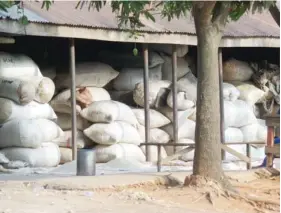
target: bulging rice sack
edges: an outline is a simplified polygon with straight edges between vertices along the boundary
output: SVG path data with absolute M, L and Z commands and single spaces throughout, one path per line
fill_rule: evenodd
M 85 135 L 95 142 L 99 144 L 107 145 L 111 145 L 117 143 L 127 143 L 139 145 L 142 141 L 140 136 L 136 128 L 135 128 L 131 125 L 127 123 L 119 121 L 114 121 L 116 122 L 108 123 L 98 123 L 94 124 L 88 128 L 83 131 Z
M 97 123 L 109 123 L 115 121 L 123 121 L 128 123 L 136 127 L 138 124 L 138 122 L 132 110 L 126 105 L 120 102 L 109 100 L 105 100 L 107 101 L 100 101 L 94 102 L 88 107 L 82 110 L 80 114 L 84 118 L 92 122 Z
M 49 104 L 41 104 L 34 101 L 31 102 L 24 106 L 16 104 L 14 101 L 7 99 L 3 98 L 0 98 L 0 123 L 2 124 L 15 119 L 20 119 L 18 120 L 25 119 L 33 119 L 42 118 L 52 120 L 56 120 L 57 118 L 56 114 L 50 106 Z

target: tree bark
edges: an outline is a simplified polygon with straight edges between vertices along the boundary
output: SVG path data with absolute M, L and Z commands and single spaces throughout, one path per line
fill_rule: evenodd
M 280 12 L 277 6 L 275 4 L 273 7 L 272 5 L 269 9 L 270 12 L 275 21 L 278 25 L 280 28 Z
M 222 34 L 218 25 L 218 23 L 212 25 L 211 18 L 212 18 L 210 6 L 206 5 L 194 11 L 195 24 L 198 42 L 197 45 L 197 64 L 198 70 L 197 103 L 196 126 L 195 138 L 196 142 L 195 147 L 195 153 L 193 169 L 193 174 L 210 178 L 220 182 L 224 178 L 221 164 L 220 131 L 220 120 L 219 79 L 218 49 Z

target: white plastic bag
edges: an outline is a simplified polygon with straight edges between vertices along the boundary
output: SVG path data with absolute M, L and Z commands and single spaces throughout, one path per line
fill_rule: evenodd
M 152 128 L 154 129 L 150 129 L 150 141 L 148 142 L 155 143 L 166 143 L 170 141 L 170 135 L 165 132 L 164 130 L 157 128 Z M 138 127 L 138 131 L 142 141 L 144 142 L 145 140 L 145 127 L 141 125 Z
M 60 163 L 58 164 L 64 164 L 68 162 L 71 162 L 72 160 L 72 149 L 68 148 L 59 147 L 61 148 L 59 148 L 60 152 Z
M 241 61 L 236 60 L 236 59 L 233 58 L 228 60 L 223 63 L 223 80 L 226 81 L 246 81 L 250 80 L 251 76 L 252 76 L 253 72 L 252 68 L 250 67 L 248 63 Z
M 177 112 L 178 116 L 178 120 L 180 120 L 184 118 L 186 119 L 186 118 L 190 119 L 189 117 L 195 112 L 196 108 L 194 107 L 183 111 L 179 111 Z M 172 122 L 173 122 L 173 109 L 169 107 L 163 107 L 158 110 L 164 115 Z
M 193 101 L 195 104 L 197 100 L 197 78 L 192 74 L 194 73 L 190 72 L 188 73 L 178 81 L 178 91 L 186 92 L 185 93 L 185 99 Z
M 228 128 L 224 131 L 225 137 L 225 142 L 226 144 L 229 143 L 233 142 L 238 143 L 243 143 L 243 135 L 242 131 L 238 128 L 230 128 L 232 127 Z
M 4 124 L 0 127 L 0 148 L 11 147 L 17 147 L 36 148 L 40 147 L 42 142 L 48 142 L 63 135 L 63 131 L 53 122 L 49 120 L 45 119 L 24 119 L 22 120 L 13 120 L 8 122 Z
M 230 101 L 234 101 L 238 99 L 240 96 L 240 91 L 233 85 L 229 83 L 223 83 L 223 96 L 224 100 Z
M 188 97 L 187 97 L 185 92 L 178 92 L 176 98 L 177 96 L 177 110 L 186 110 L 191 108 L 195 106 L 195 102 L 194 104 L 193 100 L 189 100 Z M 168 96 L 167 99 L 167 105 L 172 108 L 173 108 L 173 95 L 172 91 L 171 91 Z
M 162 56 L 162 57 L 165 61 L 165 62 L 162 66 L 162 80 L 165 80 L 172 81 L 172 58 L 168 56 Z M 185 58 L 177 58 L 177 68 L 176 70 L 177 80 L 184 76 L 185 75 L 189 72 L 191 72 L 188 62 Z
M 33 119 L 42 118 L 52 120 L 56 120 L 57 118 L 56 114 L 50 106 L 49 104 L 41 104 L 33 101 L 24 106 L 16 104 L 14 101 L 8 99 L 0 98 L 0 122 L 1 124 L 9 121 L 15 119 Z
M 151 109 L 149 110 L 150 122 L 150 128 L 158 128 L 166 125 L 170 123 L 170 120 L 162 114 L 155 110 Z M 144 109 L 132 109 L 133 113 L 135 114 L 136 118 L 140 124 L 144 126 L 145 124 L 145 114 Z
M 31 84 L 25 81 L 16 79 L 0 77 L 0 97 L 5 98 L 12 100 L 21 105 L 25 105 L 29 103 L 33 100 L 35 99 L 36 92 L 36 88 Z
M 118 76 L 118 77 L 113 80 L 113 88 L 118 91 L 130 91 L 134 90 L 136 84 L 142 82 L 143 82 L 143 74 L 144 70 L 141 68 L 123 68 Z M 161 64 L 157 66 L 150 69 L 149 70 L 149 79 L 152 80 L 160 80 L 162 79 Z
M 84 118 L 92 122 L 99 123 L 109 123 L 115 121 L 123 121 L 128 123 L 136 127 L 138 124 L 138 122 L 132 110 L 126 105 L 120 102 L 109 100 L 105 101 L 100 101 L 94 102 L 89 106 L 88 107 L 83 109 L 80 114 Z
M 194 150 L 193 150 L 189 152 L 182 155 L 181 155 L 179 159 L 185 161 L 192 161 L 194 157 Z M 194 140 L 189 139 L 185 138 L 181 138 L 183 139 L 179 139 L 178 144 L 186 143 L 190 144 L 194 144 L 195 143 Z M 166 148 L 165 148 L 168 155 L 169 156 L 173 155 L 174 147 L 172 146 L 166 146 Z M 190 146 L 177 146 L 175 149 L 176 152 L 180 152 L 179 151 L 188 147 Z
M 132 144 L 115 144 L 113 145 L 108 146 L 104 145 L 98 145 L 95 147 L 96 157 L 96 162 L 99 163 L 106 163 L 117 158 L 125 158 L 132 159 L 132 158 L 138 161 L 143 162 L 145 161 L 145 156 L 139 146 Z
M 63 113 L 57 113 L 57 123 L 59 127 L 63 130 L 70 130 L 72 127 L 72 119 L 71 114 Z M 83 118 L 79 115 L 77 115 L 76 120 L 77 129 L 82 131 L 92 125 L 92 123 Z
M 195 135 L 195 129 L 196 123 L 194 121 L 187 119 L 186 118 L 185 122 L 181 123 L 179 123 L 178 130 L 178 139 L 184 138 L 193 139 L 194 141 Z M 173 124 L 169 124 L 161 128 L 162 129 L 169 134 L 172 139 L 173 139 Z
M 13 148 L 7 148 L 0 150 L 0 153 L 4 154 L 10 161 L 18 161 L 25 162 L 27 163 L 29 167 L 54 167 L 58 165 L 60 161 L 60 152 L 59 148 L 56 144 L 48 142 L 44 143 L 42 143 L 39 147 L 34 149 L 28 148 L 21 148 L 17 147 Z
M 244 101 L 241 100 L 237 100 L 233 102 L 228 101 L 224 101 L 224 113 L 225 125 L 225 129 L 229 127 L 234 127 L 239 128 L 248 125 L 257 123 L 257 120 L 254 114 L 252 107 Z
M 171 82 L 170 81 L 166 81 L 160 80 L 162 81 L 149 81 L 149 87 L 148 102 L 150 106 L 150 107 L 154 107 L 157 97 L 158 94 L 161 88 L 169 88 L 171 84 Z M 133 96 L 135 103 L 142 107 L 144 107 L 144 83 L 142 82 L 137 84 L 136 85 L 134 91 Z
M 98 62 L 86 62 L 84 63 L 78 63 L 76 66 L 76 86 L 79 87 L 103 87 L 118 76 L 119 73 L 110 66 L 109 65 Z M 71 82 L 71 77 L 68 72 L 58 72 L 56 77 L 55 79 L 55 83 L 56 87 L 58 90 L 70 88 Z
M 37 76 L 42 77 L 42 75 L 38 67 L 32 59 L 25 55 L 15 54 L 11 54 L 3 52 L 0 52 L 0 77 L 13 78 L 21 79 L 21 77 L 22 77 L 26 78 L 27 76 L 31 77 L 32 76 Z
M 88 128 L 83 131 L 85 135 L 95 142 L 99 144 L 107 145 L 111 145 L 117 143 L 128 143 L 138 145 L 142 142 L 141 138 L 136 128 L 135 128 L 131 125 L 127 123 L 119 121 L 118 121 L 113 122 L 108 124 L 106 123 L 98 123 L 94 124 Z

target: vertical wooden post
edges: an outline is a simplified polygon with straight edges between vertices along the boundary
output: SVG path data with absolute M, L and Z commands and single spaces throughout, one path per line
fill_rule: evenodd
M 72 112 L 71 110 L 72 122 L 72 159 L 75 160 L 77 159 L 77 150 L 76 131 L 77 127 L 76 110 L 76 81 L 75 59 L 75 45 L 74 40 L 72 37 L 70 40 L 70 65 L 71 83 L 71 104 Z
M 150 117 L 149 113 L 150 109 L 148 95 L 149 97 L 149 78 L 148 53 L 148 46 L 147 44 L 143 44 L 143 48 L 144 66 L 144 76 L 143 74 L 144 82 L 144 102 L 145 120 L 145 142 L 148 143 L 150 142 Z M 145 147 L 146 153 L 146 161 L 151 161 L 151 155 L 150 151 L 149 146 L 146 145 Z
M 223 144 L 225 143 L 224 130 L 224 108 L 223 91 L 223 73 L 222 56 L 222 50 L 223 49 L 219 48 L 218 58 L 219 66 L 219 81 L 220 99 L 220 125 L 221 143 Z M 223 150 L 221 151 L 222 159 L 223 160 L 225 160 L 225 151 Z
M 266 127 L 268 128 L 267 137 L 267 147 L 273 147 L 274 145 L 274 127 L 270 126 Z M 267 156 L 266 168 L 267 167 L 271 167 L 273 164 L 273 154 L 268 153 Z
M 246 148 L 247 158 L 248 156 L 251 160 L 251 144 L 246 144 Z M 247 163 L 247 170 L 250 170 L 252 167 L 251 163 Z
M 177 58 L 176 45 L 173 45 L 172 48 L 172 85 L 173 103 L 173 141 L 174 143 L 178 143 L 178 115 L 177 98 Z M 174 146 L 173 148 L 174 154 L 176 151 L 176 146 Z
M 161 157 L 162 159 L 161 154 L 161 146 L 159 145 L 157 145 L 157 172 L 161 172 Z

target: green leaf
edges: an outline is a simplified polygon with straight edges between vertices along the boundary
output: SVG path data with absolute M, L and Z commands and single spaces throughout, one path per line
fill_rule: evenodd
M 27 16 L 23 15 L 19 20 L 22 25 L 27 25 L 29 22 Z

